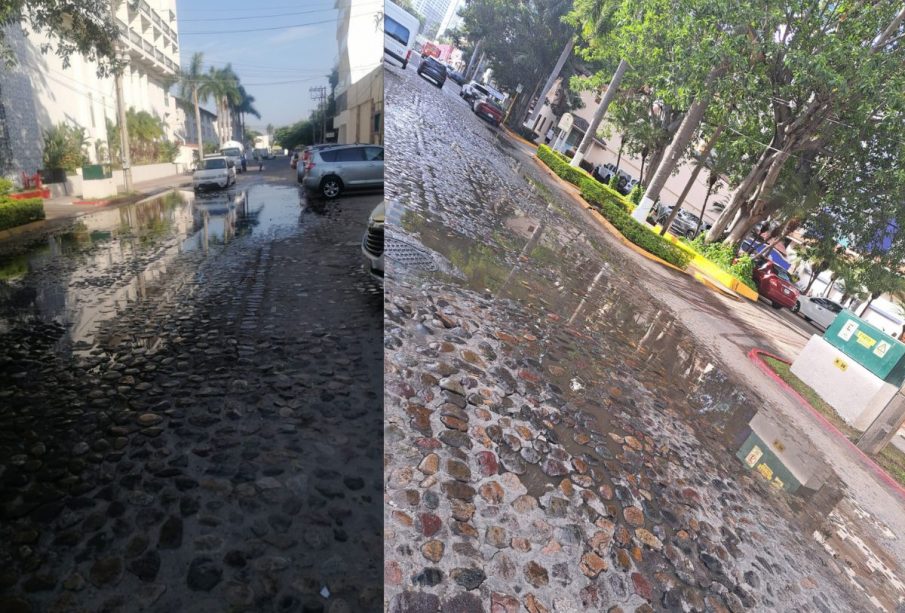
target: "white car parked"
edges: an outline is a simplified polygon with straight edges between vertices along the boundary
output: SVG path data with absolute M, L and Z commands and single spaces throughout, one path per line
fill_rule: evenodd
M 825 298 L 800 295 L 792 311 L 798 313 L 806 319 L 824 330 L 828 328 L 843 309 L 841 305 Z
M 234 162 L 230 158 L 223 156 L 211 156 L 203 159 L 198 169 L 193 172 L 193 189 L 196 193 L 204 189 L 215 188 L 224 189 L 236 183 L 236 171 Z

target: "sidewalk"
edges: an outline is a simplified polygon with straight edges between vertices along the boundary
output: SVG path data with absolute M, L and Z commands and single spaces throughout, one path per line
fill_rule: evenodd
M 191 175 L 180 174 L 133 184 L 133 194 L 121 194 L 109 200 L 91 204 L 77 204 L 81 199 L 75 196 L 68 196 L 46 199 L 44 203 L 45 219 L 5 230 L 0 231 L 0 241 L 53 228 L 77 217 L 95 212 L 100 208 L 108 206 L 119 206 L 133 203 L 169 190 L 191 185 Z

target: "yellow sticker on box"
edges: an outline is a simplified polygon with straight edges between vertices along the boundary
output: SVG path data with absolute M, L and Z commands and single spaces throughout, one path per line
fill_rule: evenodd
M 872 347 L 877 344 L 877 340 L 860 330 L 855 333 L 857 343 L 868 349 Z
M 766 463 L 762 463 L 757 466 L 757 470 L 764 478 L 768 480 L 772 480 L 773 476 L 773 471 Z
M 848 365 L 845 361 L 838 357 L 834 359 L 834 365 L 842 371 L 846 371 L 848 367 Z

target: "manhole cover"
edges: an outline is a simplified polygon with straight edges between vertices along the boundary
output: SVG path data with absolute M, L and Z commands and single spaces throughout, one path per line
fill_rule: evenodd
M 436 271 L 438 268 L 437 264 L 430 252 L 426 250 L 399 239 L 390 237 L 385 237 L 385 255 L 387 259 L 406 267 L 419 269 L 429 271 Z

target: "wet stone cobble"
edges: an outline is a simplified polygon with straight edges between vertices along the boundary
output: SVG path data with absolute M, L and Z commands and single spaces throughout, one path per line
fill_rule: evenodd
M 868 594 L 852 589 L 844 564 L 830 557 L 799 525 L 788 495 L 773 490 L 734 458 L 749 420 L 761 409 L 762 401 L 724 373 L 715 359 L 631 279 L 638 271 L 586 228 L 586 220 L 563 204 L 543 174 L 504 137 L 474 116 L 449 83 L 440 91 L 408 71 L 386 68 L 387 142 L 396 154 L 387 160 L 388 217 L 404 240 L 433 255 L 433 269 L 389 256 L 385 302 L 385 610 L 393 613 L 455 611 L 503 613 L 597 611 L 873 610 Z
M 172 259 L 140 300 L 126 301 L 96 331 L 91 342 L 77 348 L 67 339 L 75 326 L 20 314 L 5 321 L 0 352 L 0 611 L 364 611 L 380 609 L 380 557 L 381 293 L 362 268 L 356 246 L 374 201 L 340 200 L 329 209 L 302 214 L 295 189 L 273 190 L 264 206 L 289 211 L 294 223 L 268 236 L 245 236 L 203 256 L 195 251 Z M 98 278 L 97 292 L 111 292 L 123 282 L 117 271 Z M 65 292 L 67 275 L 61 275 L 56 284 Z M 41 283 L 52 281 L 52 271 L 44 270 Z

